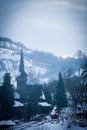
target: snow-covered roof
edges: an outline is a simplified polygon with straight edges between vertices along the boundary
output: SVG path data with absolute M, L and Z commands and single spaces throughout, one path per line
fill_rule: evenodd
M 55 106 L 52 111 L 51 114 L 51 115 L 55 115 L 56 113 L 55 109 L 56 110 L 57 109 L 56 106 Z
M 24 104 L 20 103 L 22 102 L 16 101 L 15 100 L 14 107 L 24 106 Z
M 42 90 L 42 94 L 40 98 L 45 100 L 46 98 L 43 91 Z
M 3 120 L 1 121 L 0 122 L 0 126 L 7 125 L 12 125 L 10 126 L 15 125 L 17 124 L 15 123 L 11 120 Z
M 49 104 L 46 102 L 39 102 L 38 104 L 41 106 L 47 106 L 47 107 L 52 105 L 50 104 Z
M 16 92 L 14 93 L 15 99 L 20 99 L 20 96 L 18 92 Z
M 76 71 L 75 73 L 70 76 L 72 77 L 76 76 L 79 77 L 80 75 L 80 71 Z
M 85 69 L 80 69 L 80 74 L 81 76 L 83 72 L 84 70 Z

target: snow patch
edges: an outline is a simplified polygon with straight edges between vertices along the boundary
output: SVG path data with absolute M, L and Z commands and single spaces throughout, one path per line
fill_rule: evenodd
M 41 106 L 46 107 L 44 106 L 50 107 L 52 105 L 47 103 L 48 102 L 39 102 L 38 104 Z
M 21 103 L 22 102 L 16 101 L 15 100 L 14 107 L 18 107 L 23 106 L 25 105 Z

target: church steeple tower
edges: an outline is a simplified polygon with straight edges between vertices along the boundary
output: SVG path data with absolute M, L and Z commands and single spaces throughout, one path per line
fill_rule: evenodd
M 23 54 L 23 50 L 21 48 L 21 55 L 20 62 L 20 66 L 19 71 L 22 73 L 20 74 L 24 73 L 24 61 Z
M 26 77 L 28 75 L 25 73 L 24 66 L 24 59 L 23 54 L 23 50 L 21 48 L 21 53 L 20 62 L 19 71 L 22 77 Z
M 20 75 L 16 78 L 17 82 L 17 91 L 19 92 L 21 100 L 25 100 L 26 99 L 27 91 L 26 83 L 27 81 L 27 75 L 24 69 L 24 62 L 23 51 L 21 48 L 20 62 L 19 69 Z

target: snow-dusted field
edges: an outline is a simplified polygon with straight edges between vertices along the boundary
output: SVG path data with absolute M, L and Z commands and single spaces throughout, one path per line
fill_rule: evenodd
M 24 123 L 24 129 L 22 124 L 22 129 L 21 127 L 19 128 L 15 128 L 15 130 L 20 130 L 18 129 L 25 130 L 87 130 L 87 127 L 83 128 L 78 126 L 72 126 L 71 128 L 67 128 L 67 125 L 66 124 L 62 124 L 55 122 L 50 122 L 44 123 L 41 122 L 37 123 L 30 123 L 28 124 L 27 122 L 26 126 Z M 32 125 L 29 125 L 30 124 Z
M 67 128 L 67 126 L 66 125 L 56 124 L 45 123 L 45 124 L 38 126 L 30 127 L 32 128 L 28 128 L 25 130 L 87 130 L 87 126 L 86 128 L 82 128 L 77 126 L 72 126 L 72 128 Z

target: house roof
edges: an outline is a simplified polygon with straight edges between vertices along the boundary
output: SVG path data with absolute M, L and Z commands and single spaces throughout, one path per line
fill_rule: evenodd
M 0 121 L 0 126 L 12 126 L 17 124 L 15 123 L 11 120 L 4 120 Z

